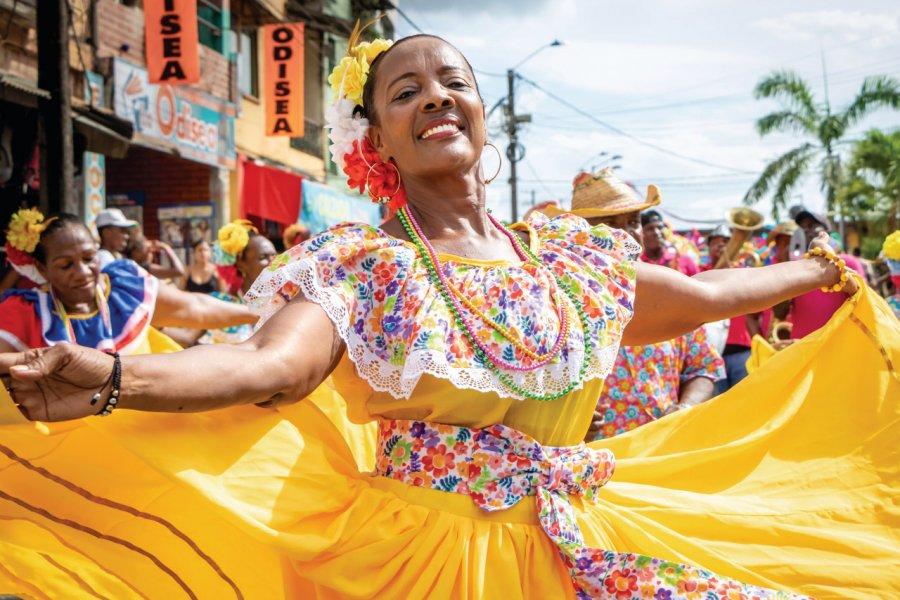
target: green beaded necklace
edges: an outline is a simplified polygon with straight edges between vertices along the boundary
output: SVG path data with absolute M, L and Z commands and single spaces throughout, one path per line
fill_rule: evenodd
M 478 346 L 472 333 L 466 325 L 462 316 L 457 310 L 448 290 L 443 286 L 437 271 L 439 266 L 426 249 L 424 242 L 411 225 L 405 213 L 406 207 L 397 212 L 400 223 L 417 249 L 424 262 L 431 282 L 439 291 L 450 310 L 458 327 L 464 334 L 473 348 L 476 356 L 506 387 L 519 395 L 532 400 L 543 402 L 554 401 L 571 393 L 585 377 L 592 354 L 594 345 L 588 334 L 589 326 L 587 317 L 570 286 L 551 269 L 547 269 L 570 300 L 578 313 L 582 326 L 585 350 L 578 378 L 557 393 L 544 395 L 538 394 L 525 389 L 518 385 L 505 373 L 490 360 Z M 489 215 L 496 226 L 502 229 L 523 254 L 529 257 L 529 264 L 539 268 L 547 268 L 531 250 L 520 242 L 515 234 L 508 230 L 498 221 Z

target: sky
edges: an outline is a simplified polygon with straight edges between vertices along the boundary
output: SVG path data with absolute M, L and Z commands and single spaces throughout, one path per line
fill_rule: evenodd
M 887 75 L 900 78 L 900 3 L 887 1 L 759 0 L 752 2 L 701 0 L 646 0 L 631 3 L 581 0 L 401 0 L 396 20 L 397 38 L 422 31 L 441 36 L 457 46 L 473 65 L 487 109 L 507 95 L 507 70 L 541 49 L 517 68 L 515 112 L 533 117 L 518 133 L 526 155 L 518 164 L 519 216 L 535 201 L 555 199 L 569 205 L 572 179 L 579 171 L 617 163 L 617 173 L 643 192 L 650 182 L 660 186 L 663 207 L 677 228 L 721 219 L 728 208 L 741 205 L 745 193 L 767 162 L 805 141 L 794 134 L 757 135 L 755 120 L 779 108 L 777 101 L 753 99 L 753 88 L 761 78 L 777 70 L 793 70 L 808 81 L 819 103 L 827 99 L 837 111 L 851 103 L 866 76 Z M 509 169 L 505 160 L 501 173 L 488 188 L 488 204 L 501 219 L 510 217 Z M 857 138 L 873 127 L 886 129 L 900 127 L 900 111 L 879 110 L 862 120 L 849 137 Z M 793 201 L 821 211 L 825 202 L 814 174 L 797 189 Z M 496 110 L 489 121 L 490 139 L 504 152 L 509 141 L 502 127 L 502 110 Z M 497 155 L 487 148 L 483 157 L 487 174 L 495 169 Z M 755 207 L 771 219 L 771 204 L 768 198 Z M 563 46 L 548 47 L 557 38 Z

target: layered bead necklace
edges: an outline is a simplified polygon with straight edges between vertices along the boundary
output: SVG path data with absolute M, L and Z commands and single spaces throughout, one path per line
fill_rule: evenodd
M 103 293 L 99 285 L 95 287 L 95 299 L 97 310 L 100 314 L 103 326 L 102 338 L 99 343 L 97 349 L 105 351 L 116 351 L 109 308 Z M 67 338 L 68 343 L 74 345 L 78 345 L 71 319 L 66 310 L 62 301 L 58 298 L 53 290 L 52 286 L 49 286 L 50 295 L 55 305 L 57 313 L 60 317 L 63 323 Z
M 585 376 L 593 349 L 593 344 L 588 334 L 589 326 L 587 317 L 570 286 L 544 265 L 532 251 L 522 243 L 518 236 L 506 228 L 488 211 L 488 217 L 492 224 L 509 239 L 515 252 L 523 262 L 550 272 L 557 286 L 549 295 L 555 302 L 560 325 L 560 332 L 554 345 L 547 354 L 537 354 L 529 349 L 513 335 L 511 331 L 487 316 L 453 286 L 444 273 L 436 252 L 423 233 L 407 204 L 397 212 L 399 221 L 422 257 L 430 279 L 445 301 L 457 324 L 473 347 L 476 356 L 504 385 L 521 396 L 538 401 L 552 401 L 567 395 L 578 386 Z M 501 369 L 516 372 L 532 371 L 547 364 L 560 354 L 570 333 L 569 311 L 558 292 L 561 288 L 577 312 L 584 332 L 584 355 L 578 377 L 559 392 L 544 395 L 535 393 L 516 384 L 510 376 Z M 509 362 L 498 356 L 474 334 L 474 327 L 463 311 L 461 303 L 535 362 L 526 366 Z

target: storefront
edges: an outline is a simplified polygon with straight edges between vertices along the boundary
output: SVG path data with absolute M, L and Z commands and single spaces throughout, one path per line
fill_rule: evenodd
M 117 58 L 113 60 L 113 102 L 116 115 L 131 121 L 135 129 L 132 149 L 124 159 L 107 161 L 107 205 L 120 207 L 129 217 L 140 221 L 147 237 L 168 241 L 183 258 L 188 258 L 190 246 L 201 237 L 208 240 L 218 226 L 231 218 L 228 203 L 228 172 L 236 166 L 234 135 L 234 106 L 230 103 L 188 86 L 151 85 L 144 68 Z

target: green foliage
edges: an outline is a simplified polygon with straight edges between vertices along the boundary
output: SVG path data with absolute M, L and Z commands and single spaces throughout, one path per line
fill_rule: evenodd
M 857 163 L 856 149 L 850 169 L 845 169 L 837 148 L 844 140 L 848 130 L 868 113 L 879 108 L 900 109 L 900 82 L 890 76 L 867 77 L 854 100 L 842 111 L 832 111 L 828 104 L 817 104 L 808 83 L 793 71 L 776 71 L 762 79 L 753 90 L 756 99 L 776 99 L 784 109 L 762 116 L 757 122 L 757 129 L 762 137 L 775 132 L 799 134 L 809 139 L 801 145 L 783 154 L 767 165 L 745 195 L 743 203 L 752 205 L 771 194 L 773 202 L 773 217 L 777 219 L 780 212 L 785 209 L 794 189 L 815 168 L 826 197 L 828 211 L 833 212 L 838 202 L 847 202 L 847 209 L 865 212 L 870 204 L 879 206 L 885 202 L 873 198 L 887 196 L 898 202 L 896 193 L 900 188 L 888 186 L 887 191 L 875 191 L 876 187 L 864 173 L 873 170 L 876 163 L 880 165 L 878 173 L 887 182 L 896 182 L 897 170 L 896 152 L 892 162 L 884 163 L 886 153 L 890 155 L 892 141 L 876 137 L 869 139 Z
M 900 212 L 900 129 L 889 132 L 874 130 L 868 131 L 864 138 L 854 144 L 848 169 L 848 180 L 839 193 L 839 199 L 858 214 L 866 212 L 869 220 L 888 217 L 894 227 Z

